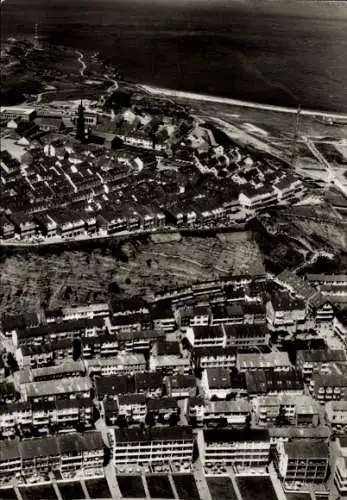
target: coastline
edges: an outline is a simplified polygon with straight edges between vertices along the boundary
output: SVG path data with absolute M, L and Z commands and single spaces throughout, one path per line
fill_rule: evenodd
M 138 88 L 150 94 L 154 95 L 170 97 L 174 97 L 182 99 L 201 101 L 213 103 L 224 104 L 233 106 L 257 109 L 265 111 L 279 112 L 281 113 L 296 114 L 298 110 L 297 108 L 288 107 L 264 104 L 248 101 L 244 101 L 230 98 L 177 90 L 153 86 L 154 85 L 140 84 L 136 84 Z M 316 117 L 323 117 L 328 119 L 347 120 L 347 114 L 334 112 L 306 109 L 301 107 L 301 115 Z

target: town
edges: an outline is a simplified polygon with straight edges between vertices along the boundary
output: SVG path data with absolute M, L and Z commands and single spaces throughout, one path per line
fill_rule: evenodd
M 64 306 L 52 308 L 48 299 L 35 308 L 21 306 L 18 311 L 0 310 L 0 500 L 46 500 L 147 498 L 193 500 L 333 500 L 347 496 L 347 281 L 345 254 L 347 247 L 346 214 L 346 142 L 329 140 L 315 141 L 300 135 L 300 108 L 297 113 L 282 156 L 266 137 L 266 132 L 247 122 L 235 128 L 183 99 L 153 93 L 144 87 L 123 81 L 114 69 L 103 66 L 94 55 L 69 53 L 70 75 L 45 68 L 38 94 L 26 92 L 25 101 L 0 107 L 0 252 L 68 248 L 71 243 L 139 240 L 143 236 L 170 242 L 184 235 L 216 235 L 234 242 L 234 247 L 223 248 L 212 279 L 202 263 L 191 259 L 199 246 L 185 242 L 187 263 L 201 268 L 200 279 L 158 281 L 146 297 L 142 289 L 121 297 L 116 282 L 105 300 L 72 300 L 67 292 Z M 274 259 L 248 271 L 231 266 L 233 252 L 246 259 L 243 249 L 254 244 L 243 231 L 251 227 L 264 231 L 269 242 L 286 237 L 297 253 L 280 249 Z M 46 56 L 36 30 L 34 44 L 10 41 L 1 54 L 8 73 L 35 54 L 38 61 Z M 146 273 L 154 274 L 153 254 L 146 254 Z M 313 268 L 322 256 L 335 270 Z M 25 292 L 10 282 L 10 292 L 25 299 Z M 129 283 L 137 269 L 130 262 Z M 52 293 L 56 296 L 65 288 L 59 285 Z M 343 256 L 337 265 L 333 262 L 335 255 Z M 214 250 L 206 244 L 203 255 Z
M 97 490 L 106 498 L 157 497 L 189 499 L 248 498 L 252 489 L 259 488 L 258 498 L 283 500 L 298 492 L 306 493 L 307 498 L 333 498 L 329 494 L 342 495 L 347 492 L 345 432 L 347 428 L 347 360 L 346 351 L 347 315 L 335 305 L 334 297 L 346 295 L 346 275 L 308 274 L 302 279 L 287 271 L 275 277 L 239 275 L 216 281 L 200 282 L 190 287 L 163 291 L 150 304 L 141 297 L 110 303 L 99 303 L 42 311 L 38 314 L 4 315 L 2 321 L 0 436 L 1 498 L 25 497 L 28 491 L 35 491 L 43 498 L 86 498 L 98 498 Z M 218 496 L 221 487 L 227 497 Z

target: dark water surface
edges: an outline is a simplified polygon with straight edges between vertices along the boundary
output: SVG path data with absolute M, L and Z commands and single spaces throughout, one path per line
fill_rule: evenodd
M 101 56 L 114 64 L 124 77 L 141 82 L 182 90 L 186 90 L 272 104 L 295 106 L 299 103 L 307 108 L 347 112 L 347 2 L 306 2 L 266 1 L 242 2 L 230 0 L 225 4 L 216 0 L 175 0 L 55 0 L 6 0 L 2 6 L 1 19 L 2 36 L 32 34 L 35 22 L 39 23 L 41 33 L 48 36 L 52 42 L 100 52 Z

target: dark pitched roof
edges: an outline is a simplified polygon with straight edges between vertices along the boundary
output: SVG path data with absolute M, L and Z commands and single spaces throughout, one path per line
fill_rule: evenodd
M 137 428 L 127 428 L 121 429 L 115 428 L 115 438 L 116 442 L 145 442 L 167 440 L 167 441 L 174 440 L 193 440 L 193 435 L 192 428 L 187 426 L 177 426 L 175 427 L 154 427 L 145 429 Z
M 289 442 L 284 442 L 284 449 L 290 459 L 293 458 L 302 459 L 309 458 L 329 458 L 329 444 L 320 440 L 315 440 L 311 439 L 309 440 L 293 440 Z
M 60 451 L 58 446 L 58 442 L 56 437 L 43 437 L 39 438 L 26 439 L 22 440 L 20 445 L 21 455 L 23 460 L 41 456 L 55 456 L 60 455 Z
M 101 432 L 95 431 L 89 431 L 82 434 L 80 433 L 71 433 L 64 435 L 58 436 L 60 450 L 61 454 L 86 451 L 99 450 L 103 449 L 104 443 L 102 437 Z

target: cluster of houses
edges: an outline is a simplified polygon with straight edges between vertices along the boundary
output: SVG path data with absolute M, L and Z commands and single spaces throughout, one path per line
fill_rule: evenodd
M 324 281 L 324 276 L 302 280 L 283 273 L 276 278 L 236 276 L 212 282 L 197 283 L 183 289 L 161 292 L 150 305 L 139 297 L 108 304 L 92 304 L 2 318 L 1 332 L 7 344 L 12 345 L 17 367 L 9 371 L 3 355 L 0 370 L 0 479 L 4 483 L 13 477 L 45 476 L 49 471 L 58 472 L 65 478 L 78 474 L 103 474 L 104 455 L 107 449 L 115 469 L 153 464 L 173 464 L 178 468 L 193 464 L 195 445 L 205 470 L 212 474 L 223 474 L 231 465 L 237 475 L 253 471 L 266 475 L 271 462 L 285 490 L 300 490 L 334 483 L 341 494 L 347 491 L 347 475 L 345 466 L 347 422 L 347 376 L 346 337 L 340 338 L 347 322 L 337 314 L 328 295 L 322 293 L 317 286 Z M 310 336 L 295 349 L 295 354 L 274 343 L 273 336 L 284 333 L 294 342 L 298 334 Z M 101 418 L 108 429 L 107 436 L 95 431 Z M 340 348 L 330 346 L 329 338 L 339 339 Z M 342 275 L 325 279 L 341 283 Z M 320 346 L 312 348 L 312 337 Z M 320 298 L 308 296 L 312 291 Z
M 0 208 L 0 238 L 6 240 L 15 238 L 24 240 L 58 238 L 112 234 L 128 231 L 149 231 L 170 227 L 212 227 L 216 225 L 242 224 L 259 212 L 276 205 L 295 203 L 305 195 L 305 189 L 301 180 L 285 171 L 274 168 L 269 164 L 260 165 L 236 146 L 231 150 L 229 163 L 234 166 L 233 174 L 221 180 L 214 170 L 203 165 L 191 143 L 191 124 L 181 130 L 180 123 L 157 125 L 165 128 L 165 142 L 156 141 L 150 133 L 143 133 L 152 121 L 131 133 L 138 122 L 146 119 L 128 110 L 122 117 L 122 122 L 110 121 L 101 126 L 95 113 L 85 111 L 84 118 L 100 140 L 95 143 L 81 144 L 68 131 L 53 127 L 54 117 L 45 115 L 45 111 L 22 107 L 1 108 L 0 121 L 5 125 L 1 127 L 0 178 L 1 199 Z M 76 112 L 74 107 L 68 118 L 64 106 L 60 105 L 62 115 L 58 120 L 69 119 L 73 124 Z M 211 151 L 222 148 L 211 139 Z M 114 146 L 115 139 L 121 140 L 121 145 Z M 199 125 L 193 129 L 198 134 Z

